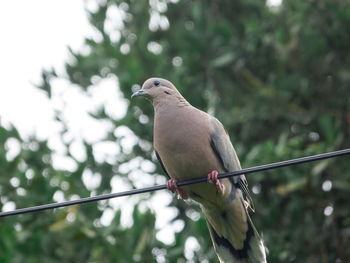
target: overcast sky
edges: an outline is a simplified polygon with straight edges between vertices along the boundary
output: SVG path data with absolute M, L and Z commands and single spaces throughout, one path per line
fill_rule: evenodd
M 58 0 L 54 1 L 40 0 L 18 0 L 16 1 L 2 1 L 0 5 L 0 31 L 1 35 L 0 52 L 0 115 L 1 121 L 6 123 L 11 122 L 20 130 L 22 137 L 33 133 L 38 130 L 44 138 L 48 132 L 44 129 L 49 129 L 48 124 L 52 118 L 52 107 L 42 92 L 32 86 L 39 83 L 41 69 L 53 67 L 62 72 L 63 62 L 68 58 L 67 46 L 77 49 L 82 45 L 84 36 L 89 34 L 89 28 L 83 5 L 83 0 Z

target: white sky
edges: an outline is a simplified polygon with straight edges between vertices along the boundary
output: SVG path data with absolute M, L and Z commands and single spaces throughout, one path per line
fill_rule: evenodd
M 0 49 L 0 115 L 2 122 L 11 122 L 20 130 L 22 137 L 35 132 L 41 132 L 43 137 L 47 137 L 51 128 L 49 124 L 53 116 L 52 107 L 42 92 L 41 92 L 30 83 L 39 84 L 41 69 L 54 67 L 62 73 L 63 63 L 68 58 L 67 44 L 76 50 L 83 44 L 83 36 L 88 35 L 89 29 L 82 0 L 57 0 L 53 1 L 41 0 L 19 0 L 15 1 L 2 1 L 0 5 L 0 32 L 1 36 Z

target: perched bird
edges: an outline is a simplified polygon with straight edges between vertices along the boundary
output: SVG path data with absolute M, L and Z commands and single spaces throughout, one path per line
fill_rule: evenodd
M 159 78 L 151 78 L 146 80 L 141 89 L 133 94 L 132 97 L 143 96 L 151 101 L 155 110 L 154 125 L 154 146 L 157 157 L 165 173 L 169 178 L 167 185 L 169 190 L 176 192 L 183 199 L 191 198 L 200 204 L 206 220 L 216 254 L 221 262 L 257 263 L 266 262 L 266 257 L 263 243 L 249 216 L 248 209 L 254 211 L 253 203 L 249 193 L 247 181 L 244 175 L 219 180 L 217 174 L 241 169 L 240 163 L 226 131 L 221 123 L 214 117 L 190 105 L 170 81 Z M 177 188 L 176 181 L 204 176 L 208 175 L 208 183 L 194 184 Z

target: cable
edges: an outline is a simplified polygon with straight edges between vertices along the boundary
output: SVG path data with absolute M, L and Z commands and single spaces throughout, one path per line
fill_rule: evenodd
M 37 206 L 19 209 L 0 213 L 0 217 L 3 217 L 33 212 L 62 207 L 85 203 L 92 202 L 114 198 L 138 194 L 160 190 L 167 189 L 167 184 L 161 185 L 127 191 L 102 195 L 74 200 L 57 203 L 46 204 Z M 237 171 L 220 174 L 218 176 L 219 179 L 224 178 L 263 171 L 283 167 L 325 159 L 342 156 L 345 155 L 350 154 L 350 149 L 341 150 L 332 152 L 288 160 L 269 164 L 267 164 L 253 167 Z M 207 181 L 207 177 L 201 177 L 177 182 L 177 186 L 182 186 L 199 183 Z

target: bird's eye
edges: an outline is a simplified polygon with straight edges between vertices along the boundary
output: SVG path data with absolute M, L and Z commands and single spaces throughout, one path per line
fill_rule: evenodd
M 160 84 L 161 83 L 157 80 L 154 81 L 154 86 L 158 87 Z

